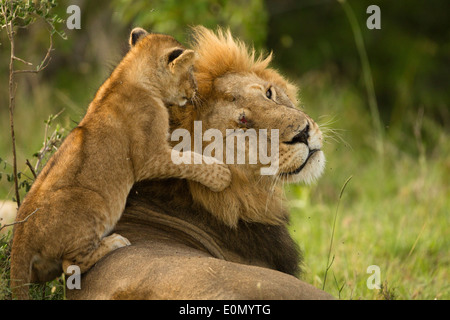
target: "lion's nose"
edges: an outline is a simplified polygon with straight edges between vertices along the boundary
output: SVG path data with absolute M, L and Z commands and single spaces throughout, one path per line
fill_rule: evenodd
M 308 145 L 309 132 L 310 128 L 309 123 L 307 123 L 306 127 L 299 133 L 293 137 L 294 138 L 290 141 L 284 143 L 290 144 L 303 143 L 306 145 Z

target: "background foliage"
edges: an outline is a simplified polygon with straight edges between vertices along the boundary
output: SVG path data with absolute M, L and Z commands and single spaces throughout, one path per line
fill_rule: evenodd
M 290 186 L 286 188 L 292 214 L 291 231 L 305 253 L 305 280 L 341 298 L 364 299 L 394 298 L 409 299 L 450 299 L 449 276 L 450 226 L 450 145 L 449 141 L 450 111 L 449 105 L 450 53 L 449 2 L 445 0 L 419 1 L 348 1 L 355 15 L 370 65 L 383 134 L 381 140 L 373 126 L 362 66 L 351 24 L 340 2 L 333 0 L 271 1 L 253 0 L 173 1 L 80 0 L 76 1 L 58 1 L 54 13 L 67 18 L 66 7 L 71 4 L 79 5 L 82 13 L 81 30 L 64 30 L 68 39 L 55 38 L 51 62 L 42 73 L 18 78 L 16 117 L 19 168 L 27 175 L 25 160 L 42 148 L 46 119 L 64 110 L 57 119 L 53 119 L 52 130 L 68 132 L 80 120 L 95 92 L 127 49 L 127 36 L 132 27 L 140 26 L 153 31 L 171 34 L 186 43 L 189 39 L 189 25 L 202 24 L 213 29 L 218 25 L 231 28 L 234 35 L 261 50 L 274 52 L 274 66 L 300 86 L 302 107 L 323 126 L 327 134 L 326 146 L 327 166 L 324 176 L 313 186 Z M 0 165 L 0 199 L 11 199 L 12 185 L 5 177 L 10 171 L 11 156 L 8 126 L 8 90 L 7 86 L 9 51 L 6 35 L 0 29 L 0 156 L 3 161 Z M 49 39 L 44 29 L 38 23 L 27 29 L 17 29 L 17 50 L 31 62 L 39 62 Z M 376 3 L 381 9 L 381 30 L 366 29 L 366 7 Z M 369 290 L 366 285 L 368 265 L 380 266 L 383 290 Z M 344 192 L 335 217 L 341 187 L 350 175 L 351 179 Z M 376 149 L 377 142 L 383 144 L 383 153 Z M 323 277 L 328 266 L 326 284 Z M 335 232 L 332 228 L 336 216 Z

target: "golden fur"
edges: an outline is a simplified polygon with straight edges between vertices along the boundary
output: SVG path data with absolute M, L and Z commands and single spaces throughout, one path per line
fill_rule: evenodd
M 232 174 L 231 187 L 219 193 L 214 193 L 194 182 L 189 183 L 194 200 L 228 225 L 235 227 L 239 220 L 269 224 L 283 224 L 286 219 L 283 207 L 282 191 L 281 187 L 283 182 L 311 182 L 319 177 L 323 171 L 325 160 L 322 150 L 322 134 L 316 123 L 304 112 L 296 108 L 297 88 L 282 77 L 276 70 L 269 68 L 272 55 L 265 57 L 257 56 L 254 50 L 249 50 L 244 43 L 233 38 L 230 32 L 221 30 L 215 33 L 203 27 L 195 27 L 193 48 L 198 55 L 195 75 L 198 85 L 198 96 L 195 104 L 185 109 L 175 108 L 171 110 L 171 118 L 175 127 L 183 127 L 193 133 L 193 120 L 202 120 L 203 131 L 212 128 L 219 129 L 225 138 L 227 129 L 279 129 L 279 170 L 275 176 L 261 176 L 259 172 L 261 164 L 252 165 L 228 164 Z M 307 143 L 292 143 L 299 134 L 309 128 Z M 277 97 L 271 100 L 266 98 L 265 93 L 269 87 Z M 238 120 L 243 113 L 249 121 L 244 125 Z M 299 173 L 294 172 L 303 166 Z M 205 142 L 203 148 L 209 143 Z M 309 154 L 314 149 L 314 154 Z
M 228 73 L 247 73 L 254 74 L 263 79 L 274 83 L 284 90 L 292 101 L 297 101 L 297 88 L 285 79 L 274 69 L 268 68 L 272 58 L 272 52 L 265 59 L 261 54 L 257 55 L 254 49 L 249 49 L 244 42 L 233 38 L 229 29 L 225 31 L 220 29 L 215 33 L 201 26 L 194 28 L 194 47 L 198 52 L 201 57 L 196 63 L 196 71 L 195 75 L 198 82 L 198 91 L 200 95 L 206 97 L 211 93 L 214 87 L 214 81 Z M 214 68 L 210 68 L 213 64 Z
M 83 273 L 105 255 L 118 248 L 131 245 L 127 239 L 118 234 L 110 234 L 123 211 L 128 193 L 135 182 L 147 179 L 176 177 L 196 180 L 217 192 L 226 188 L 230 181 L 230 173 L 226 166 L 216 161 L 210 165 L 176 165 L 171 160 L 172 151 L 167 140 L 169 125 L 167 105 L 183 105 L 195 95 L 196 84 L 192 74 L 195 55 L 193 51 L 186 49 L 172 37 L 158 34 L 147 34 L 144 29 L 136 28 L 130 34 L 130 50 L 98 91 L 79 125 L 73 130 L 36 180 L 18 212 L 17 220 L 28 218 L 26 222 L 15 225 L 11 257 L 11 286 L 15 297 L 28 298 L 28 282 L 50 281 L 71 265 L 77 265 Z

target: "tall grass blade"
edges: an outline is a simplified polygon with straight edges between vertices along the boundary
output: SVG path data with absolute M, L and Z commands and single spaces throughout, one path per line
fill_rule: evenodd
M 335 257 L 333 256 L 330 263 L 330 260 L 333 243 L 334 237 L 337 218 L 338 211 L 341 199 L 344 191 L 347 185 L 352 178 L 352 176 L 350 176 L 345 182 L 342 187 L 340 193 L 338 201 L 336 208 L 333 224 L 332 230 L 332 234 L 331 236 L 329 249 L 327 261 L 327 266 L 326 268 L 324 277 L 322 290 L 326 289 L 325 288 L 328 270 L 329 270 L 333 262 Z
M 353 34 L 356 47 L 360 57 L 363 76 L 371 114 L 372 123 L 378 136 L 376 142 L 378 152 L 381 156 L 384 152 L 383 140 L 384 132 L 379 112 L 370 65 L 361 30 L 353 10 L 349 3 L 345 0 L 337 0 L 342 5 L 350 24 Z

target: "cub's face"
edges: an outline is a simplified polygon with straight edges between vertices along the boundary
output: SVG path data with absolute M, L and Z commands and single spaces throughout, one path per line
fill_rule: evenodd
M 160 34 L 149 34 L 144 29 L 136 28 L 131 31 L 129 43 L 139 57 L 143 61 L 141 70 L 143 74 L 143 81 L 148 82 L 158 89 L 162 97 L 163 101 L 166 105 L 175 105 L 184 106 L 188 100 L 193 99 L 197 90 L 197 85 L 194 75 L 194 64 L 196 59 L 196 55 L 194 51 L 185 48 L 171 36 Z
M 189 49 L 177 48 L 170 48 L 168 51 L 167 60 L 163 59 L 160 67 L 162 70 L 168 67 L 170 76 L 168 78 L 168 84 L 166 94 L 167 104 L 174 104 L 184 106 L 188 101 L 193 99 L 197 90 L 197 84 L 194 75 L 194 65 L 196 57 L 195 52 Z

